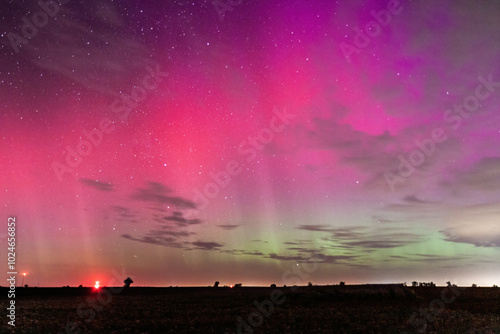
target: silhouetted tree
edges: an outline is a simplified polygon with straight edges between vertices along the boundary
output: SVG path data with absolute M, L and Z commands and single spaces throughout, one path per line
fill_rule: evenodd
M 241 288 L 242 287 L 242 283 L 237 283 L 239 284 L 235 284 L 234 287 L 235 288 Z
M 412 283 L 412 287 L 417 287 L 418 283 L 417 281 L 413 281 Z
M 273 283 L 273 285 L 272 283 L 270 287 L 272 288 L 276 288 L 276 284 Z
M 219 285 L 219 281 L 217 281 L 214 283 L 214 287 L 217 288 Z
M 308 282 L 308 286 L 311 287 L 313 286 L 312 282 Z
M 134 282 L 133 281 L 130 277 L 126 277 L 128 278 L 124 280 L 124 284 L 126 285 L 123 285 L 127 288 L 131 286 L 130 285 Z
M 472 284 L 472 288 L 476 288 L 478 286 L 476 284 Z
M 345 286 L 345 282 L 343 281 L 341 281 L 340 284 L 340 286 Z
M 27 288 L 28 288 L 28 284 L 25 284 L 24 287 Z

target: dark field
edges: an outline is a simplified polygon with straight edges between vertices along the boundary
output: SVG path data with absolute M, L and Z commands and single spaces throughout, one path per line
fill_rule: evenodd
M 316 286 L 294 288 L 150 288 L 132 287 L 128 289 L 111 290 L 103 288 L 99 295 L 89 288 L 32 288 L 16 290 L 16 323 L 15 332 L 7 323 L 7 298 L 2 298 L 3 319 L 0 329 L 2 333 L 203 333 L 340 333 L 500 333 L 500 288 L 465 288 L 378 286 Z M 2 288 L 1 293 L 7 297 L 7 289 Z

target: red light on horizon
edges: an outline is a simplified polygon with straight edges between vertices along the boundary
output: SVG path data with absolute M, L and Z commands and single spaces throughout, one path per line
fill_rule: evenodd
M 94 289 L 99 289 L 100 287 L 100 282 L 98 281 L 96 281 L 94 287 L 96 288 Z

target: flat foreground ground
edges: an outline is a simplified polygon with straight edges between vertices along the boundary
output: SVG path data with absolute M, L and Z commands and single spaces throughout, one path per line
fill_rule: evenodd
M 138 287 L 109 289 L 104 288 L 98 293 L 89 288 L 39 288 L 17 289 L 16 293 L 15 328 L 8 325 L 8 298 L 2 298 L 1 305 L 3 312 L 0 333 L 209 333 L 377 333 L 500 333 L 500 288 L 466 288 L 375 286 L 362 286 L 328 286 L 288 288 L 144 288 Z M 7 297 L 7 290 L 0 287 L 0 292 Z

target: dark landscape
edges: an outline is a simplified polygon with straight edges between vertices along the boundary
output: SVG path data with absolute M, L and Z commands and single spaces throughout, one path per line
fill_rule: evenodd
M 232 333 L 500 333 L 500 289 L 493 287 L 409 287 L 401 285 L 332 285 L 328 286 L 214 288 L 210 287 L 180 287 L 158 288 L 151 287 L 103 288 L 98 291 L 92 288 L 18 288 L 16 292 L 16 324 L 15 331 L 3 321 L 1 333 Z M 9 306 L 4 298 L 2 308 Z M 2 294 L 7 294 L 7 289 L 2 288 Z

